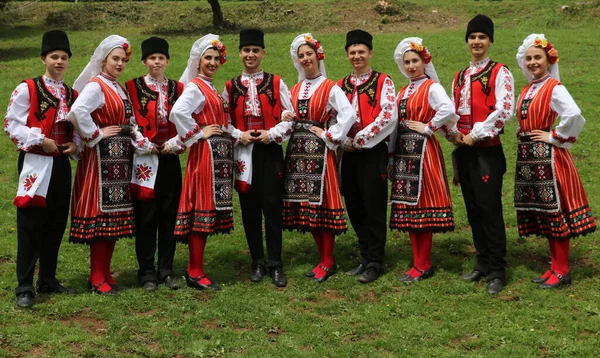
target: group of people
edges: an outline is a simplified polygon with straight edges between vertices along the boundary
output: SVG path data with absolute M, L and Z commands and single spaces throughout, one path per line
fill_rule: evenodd
M 261 64 L 265 50 L 264 33 L 256 28 L 240 32 L 239 54 L 244 68 L 240 75 L 227 82 L 223 93 L 216 89 L 212 79 L 227 59 L 226 48 L 217 35 L 207 34 L 193 44 L 187 66 L 179 82 L 164 77 L 170 59 L 168 42 L 155 36 L 143 41 L 141 58 L 149 73 L 122 85 L 117 81 L 131 57 L 131 44 L 124 38 L 113 34 L 102 41 L 71 89 L 62 81 L 71 56 L 67 35 L 60 30 L 44 33 L 41 55 L 46 74 L 20 83 L 10 98 L 4 129 L 19 149 L 19 184 L 16 198 L 18 239 L 17 260 L 17 306 L 31 307 L 36 293 L 74 293 L 56 280 L 57 257 L 71 202 L 70 242 L 90 245 L 89 287 L 94 293 L 112 295 L 121 289 L 112 277 L 110 266 L 115 243 L 119 238 L 135 236 L 139 280 L 144 290 L 155 291 L 160 283 L 174 290 L 180 286 L 172 268 L 176 241 L 187 243 L 190 255 L 184 281 L 197 290 L 221 288 L 204 273 L 204 250 L 209 235 L 230 232 L 233 227 L 233 190 L 238 190 L 244 230 L 252 260 L 250 280 L 258 283 L 268 274 L 276 287 L 288 285 L 282 266 L 282 230 L 295 230 L 312 233 L 321 261 L 304 275 L 322 283 L 338 271 L 334 258 L 335 236 L 347 230 L 343 200 L 358 241 L 361 259 L 347 274 L 364 283 L 376 281 L 383 272 L 388 198 L 392 203 L 389 228 L 409 232 L 414 264 L 399 280 L 410 284 L 433 276 L 431 257 L 433 233 L 455 230 L 452 205 L 441 145 L 433 134 L 438 132 L 457 146 L 452 155 L 454 182 L 461 186 L 477 254 L 475 268 L 461 279 L 474 282 L 487 277 L 487 293 L 498 294 L 505 285 L 506 236 L 502 210 L 501 190 L 506 163 L 500 137 L 505 123 L 513 116 L 515 104 L 513 76 L 505 65 L 489 59 L 488 50 L 494 41 L 494 23 L 486 15 L 477 15 L 468 23 L 465 40 L 472 57 L 469 66 L 455 74 L 450 98 L 439 82 L 430 53 L 418 37 L 402 39 L 393 54 L 400 71 L 410 82 L 397 93 L 390 77 L 369 67 L 373 51 L 372 35 L 360 29 L 347 32 L 345 49 L 353 72 L 336 82 L 326 77 L 323 45 L 308 32 L 294 38 L 289 51 L 299 79 L 289 90 L 280 76 L 263 71 Z M 569 150 L 586 121 L 565 87 L 559 81 L 557 51 L 542 34 L 531 34 L 518 49 L 517 62 L 529 82 L 517 99 L 518 141 L 515 195 L 519 235 L 546 236 L 552 257 L 549 270 L 533 280 L 542 288 L 555 288 L 572 282 L 568 262 L 570 238 L 593 232 L 596 226 Z M 78 160 L 72 196 L 69 157 Z M 189 150 L 183 179 L 178 155 Z M 34 290 L 33 273 L 39 258 L 39 277 Z M 282 144 L 287 141 L 285 157 Z

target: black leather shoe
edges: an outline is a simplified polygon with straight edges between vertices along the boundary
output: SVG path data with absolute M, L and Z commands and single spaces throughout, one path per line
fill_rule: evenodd
M 258 264 L 252 266 L 252 273 L 250 277 L 249 276 L 250 281 L 254 282 L 258 282 L 262 281 L 266 274 L 266 270 L 264 265 Z
M 199 290 L 203 290 L 209 288 L 213 289 L 215 291 L 220 291 L 221 287 L 213 281 L 212 280 L 210 284 L 204 284 L 200 283 L 201 279 L 207 277 L 205 276 L 195 277 L 191 277 L 186 271 L 185 276 L 185 278 L 187 286 Z
M 65 294 L 77 294 L 76 290 L 68 288 L 60 284 L 55 285 L 57 286 L 42 285 L 37 288 L 37 292 L 40 293 L 50 294 L 54 293 Z
M 365 272 L 365 271 L 367 268 L 367 266 L 361 262 L 354 268 L 344 273 L 347 275 L 350 276 L 360 275 Z
M 429 278 L 432 277 L 435 272 L 435 269 L 432 265 L 427 271 L 420 270 L 415 267 L 414 268 L 421 273 L 421 275 L 417 277 L 413 277 L 407 274 L 399 279 L 402 281 L 408 284 L 421 281 Z
M 179 287 L 179 283 L 177 279 L 172 275 L 167 275 L 163 280 L 164 283 L 166 287 L 172 290 L 177 290 Z
M 486 291 L 490 294 L 497 294 L 501 292 L 504 288 L 504 283 L 501 279 L 497 278 L 491 279 L 493 280 L 488 281 Z
M 308 270 L 310 271 L 307 271 L 303 274 L 307 277 L 313 277 L 315 276 L 315 272 L 312 270 Z
M 552 270 L 553 275 L 554 275 L 559 278 L 559 280 L 556 284 L 540 283 L 538 287 L 542 289 L 551 289 L 558 288 L 562 286 L 569 285 L 572 283 L 572 280 L 570 272 L 564 275 L 561 275 L 553 271 Z
M 157 282 L 153 281 L 147 281 L 142 284 L 142 289 L 147 292 L 150 292 L 155 291 L 158 289 L 158 285 Z
M 337 264 L 334 263 L 331 268 L 328 268 L 324 266 L 320 265 L 320 268 L 324 270 L 326 273 L 323 277 L 319 278 L 315 278 L 314 275 L 312 279 L 317 282 L 322 283 L 326 281 L 327 281 L 327 279 L 337 273 L 337 268 L 338 270 Z
M 113 284 L 108 283 L 115 292 L 119 292 L 123 290 L 123 288 L 119 285 L 115 283 Z M 88 279 L 88 281 L 87 285 L 88 289 L 92 290 L 94 288 L 92 284 L 90 279 Z
M 31 292 L 24 292 L 17 295 L 16 303 L 17 307 L 22 308 L 29 308 L 33 306 L 34 300 L 34 294 Z
M 119 294 L 115 288 L 113 288 L 109 283 L 109 285 L 111 288 L 111 290 L 106 292 L 98 290 L 100 289 L 98 288 L 107 282 L 105 281 L 103 281 L 103 282 L 96 286 L 92 285 L 90 281 L 91 288 L 93 293 L 100 295 L 113 296 L 118 296 Z
M 288 280 L 281 267 L 270 268 L 270 275 L 272 279 L 273 284 L 277 287 L 283 287 L 287 286 Z
M 378 279 L 382 273 L 381 270 L 376 267 L 367 267 L 365 271 L 360 274 L 359 281 L 361 283 L 369 283 L 374 281 Z
M 483 278 L 487 276 L 483 274 L 483 273 L 477 270 L 473 270 L 473 271 L 467 274 L 461 276 L 461 279 L 467 281 L 473 282 L 477 282 L 481 280 Z
M 541 277 L 536 277 L 532 279 L 531 280 L 532 283 L 539 284 L 545 283 L 548 279 L 548 277 L 545 278 L 540 276 Z

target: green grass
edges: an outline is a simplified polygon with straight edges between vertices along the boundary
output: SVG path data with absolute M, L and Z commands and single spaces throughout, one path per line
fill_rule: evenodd
M 439 268 L 434 278 L 412 286 L 402 285 L 396 278 L 411 265 L 411 249 L 406 233 L 389 232 L 384 276 L 372 285 L 362 285 L 340 273 L 320 286 L 302 276 L 318 259 L 311 236 L 303 234 L 284 232 L 284 263 L 290 282 L 286 289 L 275 289 L 268 280 L 257 285 L 248 282 L 249 256 L 236 202 L 235 229 L 231 235 L 211 237 L 206 252 L 206 272 L 224 284 L 223 292 L 169 291 L 162 287 L 154 294 L 144 294 L 137 284 L 134 240 L 120 240 L 112 264 L 119 283 L 128 288 L 119 298 L 99 297 L 85 292 L 90 256 L 87 246 L 67 244 L 66 236 L 60 253 L 58 278 L 82 293 L 75 296 L 38 296 L 33 310 L 16 310 L 14 302 L 16 244 L 14 196 L 17 180 L 15 147 L 5 135 L 0 136 L 0 150 L 4 153 L 0 165 L 0 227 L 0 356 L 254 356 L 269 357 L 348 356 L 526 357 L 593 357 L 600 351 L 599 233 L 572 241 L 571 264 L 575 284 L 557 291 L 541 291 L 528 281 L 545 270 L 548 254 L 545 239 L 518 239 L 512 196 L 514 175 L 516 122 L 512 119 L 503 138 L 508 167 L 504 187 L 504 209 L 508 239 L 508 286 L 497 298 L 486 295 L 484 283 L 470 284 L 459 281 L 458 275 L 472 268 L 474 252 L 460 189 L 452 187 L 457 231 L 434 237 L 433 262 Z M 515 61 L 516 48 L 530 32 L 544 33 L 560 52 L 561 79 L 583 111 L 588 123 L 572 151 L 594 213 L 600 214 L 600 184 L 596 180 L 600 166 L 600 149 L 596 146 L 600 123 L 598 54 L 600 2 L 550 1 L 411 1 L 400 4 L 412 17 L 393 16 L 384 20 L 361 1 L 274 1 L 269 5 L 256 2 L 223 2 L 225 13 L 245 14 L 254 25 L 262 15 L 276 22 L 267 23 L 265 70 L 280 74 L 290 87 L 297 78 L 289 56 L 289 43 L 299 32 L 310 31 L 324 44 L 328 77 L 338 79 L 351 71 L 343 50 L 345 31 L 360 26 L 375 33 L 373 67 L 392 76 L 398 90 L 407 83 L 391 57 L 398 42 L 406 36 L 421 36 L 433 55 L 433 62 L 444 87 L 449 90 L 454 72 L 468 64 L 469 55 L 463 39 L 467 19 L 480 12 L 489 14 L 498 25 L 490 57 L 509 65 L 519 90 L 526 82 Z M 0 31 L 0 108 L 5 108 L 13 88 L 23 79 L 41 74 L 44 68 L 38 57 L 45 12 L 81 11 L 83 4 L 33 3 L 33 18 L 25 21 L 20 9 L 0 15 L 5 25 Z M 156 17 L 156 27 L 167 29 L 168 21 L 157 13 L 180 14 L 197 7 L 200 14 L 209 5 L 203 1 L 146 3 L 126 2 L 111 4 L 123 11 L 118 24 L 109 17 L 79 30 L 68 30 L 74 55 L 65 80 L 72 84 L 99 42 L 110 33 L 122 34 L 133 43 L 135 59 L 139 58 L 139 43 L 153 31 L 154 21 L 135 22 Z M 178 78 L 184 69 L 192 42 L 200 36 L 201 25 L 193 32 L 183 32 L 187 23 L 178 20 L 165 35 L 171 45 L 170 77 Z M 217 88 L 242 69 L 237 54 L 237 34 L 231 33 L 222 36 L 231 57 L 217 74 Z M 357 255 L 355 233 L 351 230 L 337 238 L 335 257 L 343 269 L 351 268 Z M 293 9 L 296 17 L 289 21 L 276 14 L 244 11 L 262 6 L 272 9 Z M 187 246 L 178 246 L 174 269 L 181 276 L 187 264 Z M 143 66 L 136 59 L 127 66 L 123 80 L 144 74 Z M 453 146 L 442 140 L 448 168 Z M 327 13 L 310 21 L 318 9 Z M 569 12 L 560 10 L 566 4 L 572 7 Z M 14 8 L 28 3 L 12 3 Z M 135 13 L 125 11 L 134 5 Z

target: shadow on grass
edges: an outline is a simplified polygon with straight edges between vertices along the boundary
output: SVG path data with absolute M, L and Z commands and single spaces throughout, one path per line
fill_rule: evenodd
M 27 58 L 40 57 L 40 48 L 28 47 L 24 47 L 22 48 L 13 48 L 3 49 L 0 53 L 0 62 L 5 62 Z

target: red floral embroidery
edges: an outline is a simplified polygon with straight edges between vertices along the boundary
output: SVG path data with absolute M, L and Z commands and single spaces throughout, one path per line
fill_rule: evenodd
M 500 129 L 503 128 L 504 124 L 505 123 L 499 120 L 497 120 L 494 125 L 495 125 L 495 127 Z
M 37 174 L 34 173 L 25 178 L 25 179 L 23 182 L 24 187 L 25 191 L 29 191 L 32 187 L 35 182 L 36 182 L 37 178 Z
M 191 138 L 200 131 L 200 127 L 196 124 L 196 125 L 192 130 L 187 132 L 185 136 L 180 138 L 184 142 L 185 142 Z
M 152 171 L 152 167 L 150 167 L 147 163 L 143 163 L 143 164 L 138 165 L 136 169 L 136 178 L 141 182 L 145 181 L 149 181 L 151 176 L 153 175 Z
M 237 160 L 235 163 L 235 172 L 239 175 L 244 172 L 246 171 L 247 167 L 244 160 Z

